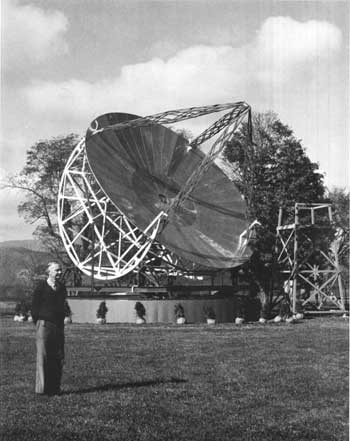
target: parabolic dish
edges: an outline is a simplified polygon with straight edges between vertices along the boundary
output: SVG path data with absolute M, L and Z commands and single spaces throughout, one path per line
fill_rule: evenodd
M 90 167 L 101 188 L 120 211 L 138 228 L 143 232 L 161 211 L 166 211 L 173 199 L 184 186 L 193 171 L 197 169 L 205 154 L 197 148 L 193 149 L 189 147 L 189 142 L 180 134 L 162 125 L 153 123 L 138 127 L 111 128 L 95 132 L 88 131 L 86 138 L 86 153 Z M 249 227 L 245 217 L 245 204 L 237 188 L 220 169 L 216 164 L 212 163 L 188 197 L 176 208 L 165 227 L 156 239 L 170 251 L 188 260 L 210 268 L 230 268 L 244 263 L 249 257 L 251 253 L 248 247 L 240 248 L 240 235 Z M 90 125 L 93 129 L 120 123 L 123 119 L 122 113 L 102 115 Z M 125 121 L 136 118 L 135 115 L 125 114 Z

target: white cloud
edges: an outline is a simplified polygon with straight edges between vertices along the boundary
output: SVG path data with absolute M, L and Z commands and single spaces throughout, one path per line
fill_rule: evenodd
M 251 94 L 250 89 L 257 84 L 272 88 L 291 79 L 295 81 L 300 69 L 312 72 L 315 59 L 320 63 L 323 58 L 327 61 L 335 54 L 341 43 L 341 33 L 336 27 L 328 23 L 312 21 L 301 23 L 286 17 L 274 17 L 266 20 L 257 35 L 256 40 L 248 46 L 237 48 L 229 46 L 195 46 L 180 51 L 166 61 L 159 58 L 154 58 L 148 62 L 124 66 L 118 78 L 106 79 L 94 83 L 73 79 L 59 83 L 49 82 L 37 82 L 25 88 L 23 92 L 32 110 L 37 113 L 51 114 L 60 120 L 65 119 L 81 121 L 104 112 L 122 110 L 143 114 L 158 112 L 165 109 L 197 104 L 198 105 L 230 100 L 234 98 L 240 99 Z
M 283 60 L 288 59 L 292 61 L 300 60 L 304 60 L 310 57 L 322 57 L 330 51 L 339 49 L 341 42 L 341 32 L 337 27 L 327 22 L 311 20 L 306 22 L 299 22 L 289 17 L 270 17 L 263 23 L 257 39 L 257 46 L 259 50 L 263 50 L 266 56 L 272 55 L 277 59 Z
M 312 21 L 301 23 L 286 17 L 272 17 L 264 22 L 254 41 L 245 47 L 236 48 L 229 46 L 195 46 L 181 50 L 166 60 L 155 58 L 143 63 L 123 66 L 119 76 L 95 82 L 73 79 L 60 82 L 35 82 L 21 90 L 26 104 L 27 114 L 31 116 L 31 126 L 30 139 L 47 138 L 64 133 L 74 132 L 83 133 L 94 117 L 107 112 L 121 111 L 145 115 L 172 109 L 231 101 L 245 100 L 257 111 L 275 110 L 284 122 L 297 129 L 296 136 L 304 140 L 315 151 L 314 159 L 322 161 L 319 144 L 339 132 L 337 124 L 337 107 L 340 103 L 339 92 L 334 95 L 339 77 L 330 75 L 329 66 L 336 66 L 336 56 L 341 46 L 341 32 L 329 23 Z M 189 121 L 185 127 L 197 135 L 206 127 L 206 121 Z M 331 100 L 333 104 L 332 109 L 326 104 Z
M 281 116 L 282 120 L 296 130 L 296 136 L 304 141 L 312 159 L 331 166 L 320 145 L 326 145 L 328 139 L 338 136 L 337 108 L 340 102 L 338 93 L 332 98 L 338 78 L 330 75 L 329 70 L 341 46 L 341 32 L 329 23 L 312 21 L 301 23 L 286 17 L 272 17 L 264 22 L 254 41 L 243 47 L 200 45 L 181 50 L 168 59 L 154 58 L 147 62 L 124 66 L 118 77 L 102 80 L 95 83 L 74 79 L 58 83 L 52 82 L 37 82 L 22 89 L 30 113 L 43 128 L 40 133 L 32 131 L 31 136 L 48 138 L 62 133 L 76 132 L 83 133 L 91 121 L 100 114 L 117 111 L 146 115 L 172 109 L 242 100 L 247 101 L 255 111 L 273 110 Z M 209 125 L 208 119 L 199 118 L 182 125 L 196 136 Z M 331 100 L 334 104 L 331 109 L 327 104 Z
M 226 98 L 231 94 L 234 83 L 242 86 L 242 82 L 245 78 L 245 74 L 241 67 L 235 68 L 242 54 L 228 46 L 218 47 L 197 46 L 179 52 L 167 61 L 155 58 L 148 62 L 123 67 L 120 76 L 109 81 L 105 80 L 93 83 L 73 79 L 60 83 L 48 82 L 38 82 L 23 89 L 24 94 L 33 110 L 37 112 L 51 112 L 58 117 L 66 115 L 75 118 L 83 118 L 92 113 L 101 113 L 105 111 L 111 111 L 122 108 L 126 111 L 131 111 L 144 113 L 161 111 L 168 107 L 190 105 L 196 102 L 201 104 Z
M 31 65 L 41 62 L 48 58 L 68 51 L 68 46 L 65 40 L 65 36 L 68 26 L 68 21 L 64 14 L 58 11 L 46 11 L 30 4 L 24 5 L 20 5 L 17 1 L 11 0 L 5 0 L 2 12 L 2 23 L 3 27 L 2 34 L 3 67 L 9 70 L 24 69 Z
M 191 38 L 193 42 L 193 46 L 201 45 L 212 46 L 224 46 L 229 45 L 238 38 L 240 37 L 238 29 L 232 27 L 231 29 L 225 27 L 212 29 L 209 33 L 207 28 L 199 26 L 195 32 L 191 31 Z M 166 59 L 174 55 L 181 50 L 186 49 L 186 38 L 175 40 L 168 39 L 166 34 L 163 39 L 152 43 L 147 52 L 149 54 L 149 58 L 160 57 Z
M 263 24 L 257 38 L 253 52 L 255 60 L 258 60 L 258 77 L 263 80 L 268 81 L 275 80 L 282 82 L 292 78 L 296 73 L 305 71 L 305 64 L 308 69 L 312 63 L 319 62 L 332 56 L 336 51 L 340 49 L 342 38 L 341 31 L 335 26 L 327 22 L 313 20 L 301 23 L 288 17 L 270 17 Z

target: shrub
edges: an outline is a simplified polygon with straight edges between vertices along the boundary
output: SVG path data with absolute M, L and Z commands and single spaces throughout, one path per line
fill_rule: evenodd
M 104 302 L 103 300 L 100 304 L 96 314 L 97 318 L 105 319 L 106 317 L 107 311 L 108 313 L 108 308 L 107 308 L 105 300 Z
M 287 299 L 283 299 L 280 304 L 280 307 L 279 316 L 283 318 L 284 319 L 292 316 L 292 313 L 289 301 Z
M 203 310 L 204 314 L 207 319 L 216 319 L 216 315 L 214 310 L 212 306 L 204 306 Z
M 29 312 L 29 306 L 24 299 L 22 301 L 16 304 L 15 309 L 15 314 L 24 316 L 25 320 L 28 318 Z
M 139 318 L 143 319 L 146 313 L 146 311 L 144 306 L 140 301 L 136 302 L 135 306 L 134 310 L 135 308 L 136 313 Z
M 178 303 L 179 304 L 175 304 L 174 310 L 176 319 L 177 318 L 183 318 L 185 317 L 184 306 L 183 308 L 182 304 Z
M 266 304 L 262 306 L 261 305 L 260 318 L 267 320 L 269 319 L 270 315 L 269 306 Z
M 236 307 L 236 317 L 243 318 L 245 318 L 246 308 L 246 301 L 245 297 L 241 296 L 237 298 Z
M 64 315 L 65 317 L 69 317 L 69 319 L 72 315 L 72 312 L 68 302 L 69 301 L 65 300 L 64 307 Z

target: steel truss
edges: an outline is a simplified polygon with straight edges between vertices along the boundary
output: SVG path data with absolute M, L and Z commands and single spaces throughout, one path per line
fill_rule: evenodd
M 251 133 L 251 113 L 249 105 L 243 102 L 238 102 L 168 111 L 101 128 L 96 119 L 91 125 L 89 129 L 91 135 L 104 130 L 117 130 L 129 127 L 138 127 L 153 124 L 171 124 L 185 120 L 227 110 L 229 111 L 190 143 L 190 147 L 194 149 L 220 132 L 220 134 L 198 168 L 192 174 L 166 212 L 161 211 L 143 231 L 138 230 L 111 201 L 99 186 L 88 164 L 85 149 L 85 139 L 81 140 L 70 156 L 61 179 L 58 200 L 58 224 L 62 241 L 71 260 L 83 273 L 101 280 L 110 280 L 122 277 L 136 269 L 141 270 L 145 265 L 152 270 L 143 272 L 146 276 L 154 271 L 154 261 L 158 259 L 162 261 L 159 272 L 170 271 L 199 270 L 198 266 L 170 253 L 155 239 L 171 216 L 176 207 L 190 194 L 210 165 L 218 156 L 243 120 L 247 118 L 248 128 Z M 242 251 L 251 232 L 250 228 L 241 235 L 240 242 Z
M 288 210 L 280 209 L 277 230 L 277 260 L 282 274 L 285 279 L 285 292 L 289 294 L 293 313 L 296 313 L 299 306 L 303 307 L 315 305 L 318 310 L 327 305 L 331 305 L 343 311 L 345 310 L 345 302 L 339 257 L 344 251 L 344 240 L 336 235 L 332 219 L 332 211 L 331 204 L 312 204 L 296 203 L 292 214 L 288 217 Z
M 64 170 L 60 185 L 58 201 L 58 218 L 59 230 L 68 255 L 76 266 L 85 274 L 103 280 L 108 280 L 123 276 L 140 265 L 156 236 L 160 223 L 165 215 L 161 212 L 148 226 L 143 233 L 139 230 L 113 205 L 109 199 L 98 186 L 88 164 L 85 152 L 85 143 L 83 139 L 73 151 Z

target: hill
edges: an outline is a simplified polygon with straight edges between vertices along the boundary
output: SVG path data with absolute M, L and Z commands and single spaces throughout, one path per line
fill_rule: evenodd
M 18 275 L 20 271 L 26 269 L 28 270 L 42 266 L 46 266 L 47 262 L 52 259 L 50 253 L 42 251 L 36 251 L 23 246 L 15 247 L 7 246 L 14 242 L 18 244 L 25 242 L 36 242 L 34 241 L 12 241 L 10 242 L 2 242 L 0 245 L 0 300 L 21 300 L 25 295 L 26 288 L 19 280 Z M 30 246 L 32 244 L 26 244 Z
M 32 240 L 28 239 L 30 240 L 13 240 L 0 242 L 0 249 L 3 248 L 23 248 L 27 250 L 36 251 L 40 251 L 45 252 L 44 248 L 40 242 L 36 240 Z

